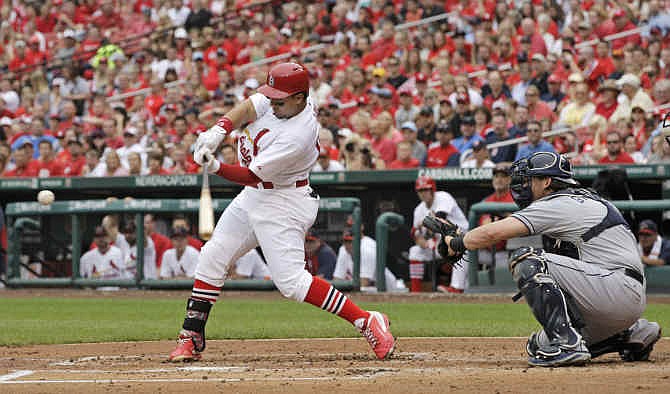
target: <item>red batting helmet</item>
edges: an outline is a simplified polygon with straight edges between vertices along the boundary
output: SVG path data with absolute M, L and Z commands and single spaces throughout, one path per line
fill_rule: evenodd
M 271 68 L 268 74 L 266 84 L 256 90 L 271 99 L 282 99 L 297 93 L 304 92 L 308 92 L 309 88 L 309 74 L 305 67 L 299 64 L 290 62 L 276 65 Z
M 423 175 L 425 176 L 419 176 L 416 181 L 415 184 L 415 190 L 418 191 L 422 190 L 431 189 L 434 193 L 436 190 L 436 185 L 435 180 L 428 176 Z

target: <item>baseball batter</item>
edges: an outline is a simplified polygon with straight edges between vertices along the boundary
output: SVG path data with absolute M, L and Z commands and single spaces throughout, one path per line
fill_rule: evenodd
M 379 312 L 363 310 L 327 282 L 311 275 L 304 268 L 304 245 L 305 233 L 314 222 L 318 211 L 319 197 L 308 184 L 308 176 L 317 159 L 319 148 L 317 140 L 319 126 L 316 117 L 316 110 L 309 96 L 309 72 L 301 65 L 294 63 L 281 63 L 271 68 L 267 77 L 267 83 L 259 88 L 257 93 L 237 105 L 207 131 L 199 135 L 195 145 L 194 160 L 207 170 L 232 181 L 246 186 L 223 212 L 210 239 L 201 250 L 191 297 L 188 299 L 186 315 L 175 349 L 169 356 L 170 361 L 192 361 L 200 359 L 205 346 L 205 325 L 211 308 L 220 294 L 229 264 L 260 244 L 274 283 L 283 295 L 300 302 L 307 302 L 339 316 L 353 324 L 368 341 L 378 358 L 387 358 L 394 349 L 395 340 L 389 329 L 388 317 Z M 239 166 L 226 164 L 215 160 L 206 161 L 231 131 L 243 126 L 238 145 Z
M 464 214 L 457 204 L 455 200 L 447 191 L 436 191 L 436 182 L 428 176 L 419 176 L 415 183 L 415 189 L 421 201 L 414 210 L 412 233 L 416 243 L 409 251 L 411 288 L 412 293 L 421 291 L 421 284 L 424 274 L 424 264 L 431 261 L 440 256 L 436 249 L 436 245 L 439 240 L 439 234 L 432 234 L 422 225 L 423 219 L 428 215 L 442 215 L 455 224 L 463 231 L 468 231 L 468 222 Z M 462 293 L 466 285 L 467 277 L 467 264 L 454 265 L 452 272 L 451 285 L 446 289 L 450 292 Z
M 634 236 L 624 218 L 616 207 L 593 192 L 579 187 L 573 178 L 571 165 L 565 157 L 549 152 L 539 152 L 513 163 L 511 170 L 512 180 L 511 188 L 514 201 L 523 209 L 502 220 L 479 227 L 463 235 L 444 236 L 444 252 L 453 255 L 490 246 L 496 242 L 514 237 L 536 234 L 543 234 L 556 240 L 556 248 L 562 254 L 548 253 L 528 247 L 521 247 L 513 252 L 509 260 L 509 267 L 520 291 L 519 297 L 523 295 L 543 330 L 530 336 L 527 343 L 528 363 L 534 366 L 557 366 L 582 364 L 604 353 L 618 352 L 625 361 L 647 360 L 661 333 L 659 325 L 640 318 L 646 304 L 644 272 Z

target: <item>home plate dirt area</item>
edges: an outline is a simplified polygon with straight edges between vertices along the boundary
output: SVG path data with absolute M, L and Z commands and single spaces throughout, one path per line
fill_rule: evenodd
M 366 342 L 360 338 L 341 339 L 233 340 L 208 341 L 202 361 L 188 364 L 170 364 L 165 362 L 166 356 L 175 344 L 171 341 L 108 343 L 65 345 L 45 345 L 21 347 L 3 347 L 0 359 L 0 393 L 173 393 L 206 393 L 215 392 L 248 393 L 280 392 L 293 393 L 324 393 L 336 392 L 359 393 L 523 393 L 666 393 L 670 392 L 670 340 L 664 339 L 658 342 L 649 362 L 623 363 L 614 355 L 604 356 L 583 367 L 542 369 L 527 367 L 524 350 L 525 338 L 399 338 L 395 354 L 389 360 L 379 361 L 372 355 Z

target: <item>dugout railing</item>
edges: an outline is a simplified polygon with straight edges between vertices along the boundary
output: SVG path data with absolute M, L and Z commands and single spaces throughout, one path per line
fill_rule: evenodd
M 57 201 L 49 205 L 42 205 L 36 202 L 20 202 L 8 204 L 5 212 L 8 226 L 7 281 L 8 287 L 107 287 L 111 286 L 135 288 L 160 289 L 191 289 L 194 279 L 147 279 L 143 278 L 144 240 L 144 214 L 172 213 L 190 213 L 197 212 L 199 208 L 199 199 L 128 199 L 111 201 L 103 200 L 89 200 Z M 104 279 L 80 278 L 79 264 L 82 253 L 82 235 L 85 230 L 82 218 L 87 215 L 113 214 L 111 213 L 129 214 L 134 215 L 137 235 L 137 260 L 136 273 L 134 279 Z M 41 217 L 53 215 L 69 215 L 71 222 L 71 276 L 52 278 L 21 278 L 21 270 L 27 265 L 21 261 L 22 247 L 22 240 L 26 232 L 40 229 Z M 353 280 L 337 280 L 332 282 L 337 289 L 358 291 L 360 287 L 360 237 L 361 211 L 359 198 L 320 198 L 319 212 L 332 212 L 346 215 L 351 214 L 353 221 Z M 276 288 L 271 280 L 250 280 L 232 279 L 226 281 L 225 288 L 231 290 L 271 290 Z M 228 199 L 214 199 L 213 204 L 217 217 L 232 200 Z
M 478 251 L 468 251 L 469 265 L 468 277 L 471 291 L 516 291 L 516 286 L 513 281 L 510 272 L 505 268 L 498 268 L 492 267 L 485 271 L 479 271 Z M 647 291 L 670 293 L 670 266 L 659 266 L 657 267 L 645 267 L 645 274 Z M 501 203 L 481 202 L 472 205 L 469 211 L 469 225 L 471 229 L 477 227 L 481 215 L 489 213 L 498 213 L 513 212 L 519 209 L 515 203 Z M 625 212 L 656 212 L 670 209 L 670 200 L 624 200 L 611 202 L 619 209 Z

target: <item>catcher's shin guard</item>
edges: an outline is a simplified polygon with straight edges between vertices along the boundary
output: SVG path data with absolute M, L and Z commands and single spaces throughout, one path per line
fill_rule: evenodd
M 572 325 L 565 296 L 554 280 L 547 272 L 546 260 L 543 253 L 527 247 L 523 247 L 512 253 L 509 265 L 514 279 L 518 285 L 520 292 L 525 298 L 538 322 L 542 325 L 550 344 L 540 346 L 534 350 L 535 356 L 528 361 L 533 365 L 546 366 L 569 365 L 590 360 L 590 355 L 584 344 L 581 336 Z
M 194 298 L 189 298 L 187 302 L 187 307 L 186 316 L 184 320 L 183 327 L 184 330 L 191 331 L 200 334 L 198 340 L 194 340 L 195 350 L 202 352 L 205 348 L 206 345 L 205 340 L 205 327 L 209 313 L 211 309 L 212 305 L 210 302 L 196 299 Z

